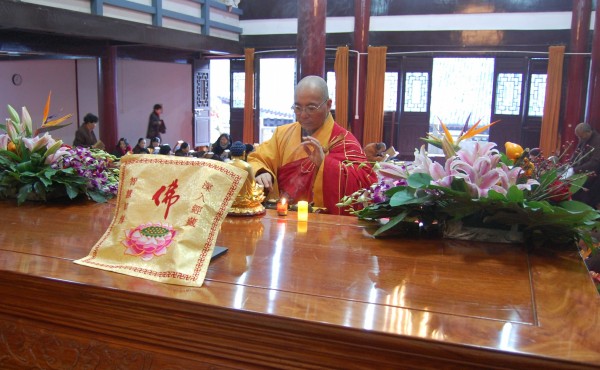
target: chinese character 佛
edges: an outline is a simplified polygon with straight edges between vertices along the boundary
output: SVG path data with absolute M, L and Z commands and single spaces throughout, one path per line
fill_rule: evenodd
M 178 186 L 177 179 L 176 179 L 167 187 L 163 185 L 158 191 L 156 191 L 152 198 L 156 206 L 159 206 L 161 202 L 167 205 L 164 216 L 164 219 L 167 219 L 169 213 L 170 207 L 176 203 L 179 200 L 180 196 L 176 194 L 176 190 Z M 161 201 L 161 196 L 163 197 Z

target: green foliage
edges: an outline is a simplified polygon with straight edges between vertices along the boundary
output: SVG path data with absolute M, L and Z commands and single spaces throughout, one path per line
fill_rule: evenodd
M 592 207 L 577 201 L 552 202 L 547 200 L 530 200 L 527 190 L 520 189 L 516 186 L 511 186 L 505 195 L 493 190 L 489 191 L 487 197 L 473 199 L 470 195 L 463 179 L 455 178 L 450 188 L 430 184 L 432 178 L 426 174 L 419 173 L 408 176 L 405 185 L 398 185 L 386 191 L 387 201 L 378 203 L 370 203 L 365 207 L 354 212 L 359 218 L 374 220 L 384 218 L 390 219 L 375 232 L 373 236 L 380 236 L 408 219 L 445 221 L 455 219 L 473 218 L 481 221 L 483 225 L 519 225 L 529 243 L 537 245 L 547 245 L 570 244 L 581 241 L 593 248 L 591 232 L 600 226 L 600 213 Z M 546 183 L 551 183 L 556 180 L 549 173 Z

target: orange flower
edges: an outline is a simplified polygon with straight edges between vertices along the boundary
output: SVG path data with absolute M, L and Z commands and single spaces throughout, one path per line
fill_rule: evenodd
M 11 141 L 9 142 L 8 142 L 7 146 L 7 150 L 11 152 L 16 153 L 17 151 L 16 145 Z
M 505 145 L 506 154 L 508 158 L 514 161 L 518 159 L 523 153 L 524 152 L 523 148 L 519 145 L 511 142 L 506 142 Z

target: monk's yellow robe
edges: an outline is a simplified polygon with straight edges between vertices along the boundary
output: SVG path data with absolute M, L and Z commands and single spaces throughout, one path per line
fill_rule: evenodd
M 268 171 L 275 179 L 273 191 L 267 197 L 271 199 L 286 196 L 292 205 L 301 199 L 312 203 L 316 207 L 327 208 L 327 213 L 336 214 L 344 214 L 345 210 L 336 206 L 342 197 L 351 194 L 360 189 L 368 187 L 376 181 L 377 177 L 370 165 L 359 164 L 368 162 L 360 144 L 352 134 L 337 124 L 329 114 L 323 126 L 311 136 L 319 141 L 325 152 L 325 157 L 321 166 L 317 168 L 310 160 L 301 146 L 302 138 L 301 125 L 297 122 L 280 126 L 275 131 L 271 139 L 259 145 L 257 149 L 248 155 L 248 160 L 257 175 Z

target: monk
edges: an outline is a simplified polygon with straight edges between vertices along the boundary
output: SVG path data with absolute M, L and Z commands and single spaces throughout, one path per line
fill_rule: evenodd
M 256 175 L 256 182 L 270 192 L 268 198 L 286 197 L 291 205 L 304 199 L 316 207 L 325 208 L 328 214 L 346 214 L 346 210 L 335 206 L 343 196 L 349 195 L 362 188 L 368 187 L 378 179 L 371 166 L 366 164 L 367 160 L 360 144 L 350 132 L 335 123 L 330 111 L 332 103 L 325 80 L 317 76 L 307 76 L 298 83 L 295 90 L 295 102 L 292 108 L 296 114 L 297 122 L 280 126 L 275 131 L 271 139 L 259 145 L 257 149 L 248 156 L 248 161 L 252 166 Z

